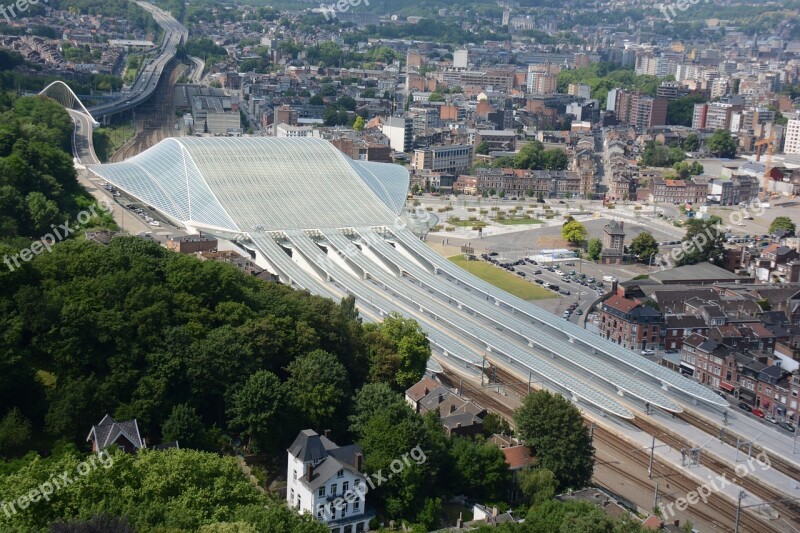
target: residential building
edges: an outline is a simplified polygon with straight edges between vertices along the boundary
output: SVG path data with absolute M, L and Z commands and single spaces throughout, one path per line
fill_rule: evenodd
M 301 513 L 307 512 L 326 524 L 332 533 L 361 533 L 369 530 L 369 521 L 375 514 L 365 508 L 366 478 L 363 472 L 363 453 L 361 447 L 355 444 L 340 447 L 331 440 L 328 431 L 324 437 L 309 429 L 300 432 L 288 450 L 287 485 L 287 504 Z
M 613 295 L 602 302 L 599 314 L 599 331 L 601 336 L 632 350 L 642 350 L 648 348 L 655 348 L 661 346 L 661 332 L 664 321 L 660 312 L 636 299 L 628 299 L 617 295 Z
M 662 177 L 655 177 L 650 181 L 649 190 L 649 201 L 653 203 L 659 203 L 666 202 L 675 204 L 690 203 L 700 203 L 705 202 L 708 190 L 708 183 L 697 183 L 691 180 L 681 180 L 665 179 Z
M 413 140 L 413 125 L 412 121 L 401 117 L 390 117 L 385 120 L 381 128 L 382 134 L 389 138 L 391 148 L 398 152 L 411 152 Z
M 116 422 L 110 415 L 106 414 L 100 422 L 91 428 L 86 440 L 92 443 L 92 451 L 95 453 L 112 445 L 116 445 L 126 453 L 134 453 L 140 449 L 145 448 L 146 444 L 143 438 L 141 437 L 136 419 L 122 422 Z
M 786 128 L 784 151 L 787 154 L 800 154 L 800 120 L 796 119 L 792 119 L 788 121 Z

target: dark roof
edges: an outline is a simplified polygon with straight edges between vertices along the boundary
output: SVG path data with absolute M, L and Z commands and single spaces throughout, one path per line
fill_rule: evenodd
M 96 445 L 97 449 L 103 449 L 115 443 L 121 437 L 125 437 L 137 450 L 143 448 L 143 442 L 140 435 L 136 419 L 122 422 L 116 422 L 110 415 L 106 414 L 98 425 L 92 427 L 86 441 L 93 441 Z
M 445 416 L 440 419 L 440 422 L 446 427 L 452 430 L 453 429 L 471 427 L 476 425 L 480 425 L 484 422 L 478 417 L 469 413 L 454 413 L 454 414 Z
M 314 491 L 321 486 L 325 484 L 341 470 L 348 470 L 355 474 L 361 475 L 354 467 L 334 457 L 329 456 L 320 463 L 313 467 L 311 482 L 304 476 L 301 481 L 303 485 Z
M 440 386 L 440 384 L 427 376 L 423 376 L 419 381 L 406 390 L 406 395 L 414 401 L 417 402 L 423 398 L 432 390 Z
M 304 462 L 314 461 L 328 457 L 328 450 L 337 448 L 337 445 L 325 437 L 319 435 L 311 429 L 307 429 L 300 432 L 288 450 L 292 455 Z
M 613 221 L 604 226 L 604 231 L 611 235 L 620 235 L 624 236 L 625 234 L 623 230 L 623 226 L 621 222 Z
M 665 328 L 670 329 L 700 328 L 707 327 L 705 321 L 700 317 L 696 315 L 682 314 L 678 315 L 669 315 L 665 317 Z
M 776 379 L 780 379 L 786 371 L 777 365 L 773 365 L 765 368 L 760 372 Z

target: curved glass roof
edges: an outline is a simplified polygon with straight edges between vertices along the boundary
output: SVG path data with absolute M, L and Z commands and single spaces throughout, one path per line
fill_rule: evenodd
M 90 166 L 91 170 L 122 190 L 144 201 L 172 219 L 195 226 L 206 226 L 241 232 L 332 227 L 389 223 L 402 209 L 409 183 L 409 173 L 401 166 L 352 161 L 327 141 L 313 138 L 227 137 L 186 137 L 167 139 L 125 162 Z

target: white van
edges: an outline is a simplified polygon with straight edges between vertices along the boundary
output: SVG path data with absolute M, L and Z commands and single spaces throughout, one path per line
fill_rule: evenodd
M 603 281 L 611 283 L 612 282 L 617 281 L 617 280 L 614 276 L 608 275 L 607 275 L 603 277 Z

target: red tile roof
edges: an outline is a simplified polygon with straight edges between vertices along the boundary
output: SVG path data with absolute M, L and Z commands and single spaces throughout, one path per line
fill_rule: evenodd
M 521 445 L 503 448 L 501 449 L 505 457 L 505 461 L 509 466 L 509 470 L 515 470 L 526 466 L 532 463 L 533 459 L 527 446 Z
M 641 303 L 635 299 L 629 299 L 619 296 L 615 295 L 605 300 L 604 304 L 623 313 L 627 313 L 636 308 Z

